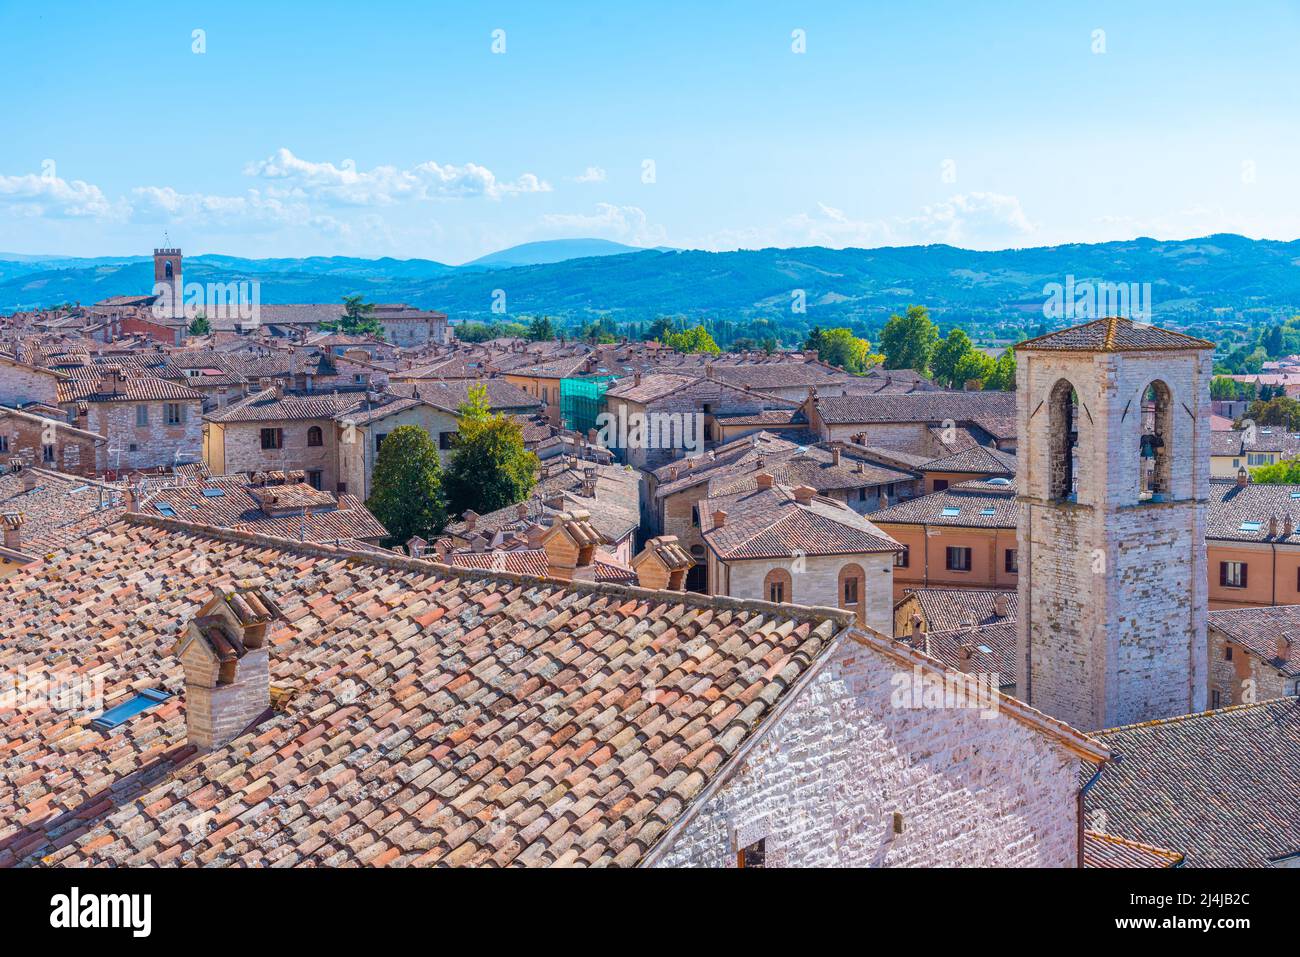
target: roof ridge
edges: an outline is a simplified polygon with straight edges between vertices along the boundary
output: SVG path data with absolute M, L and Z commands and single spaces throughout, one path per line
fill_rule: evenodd
M 1153 853 L 1159 856 L 1164 857 L 1176 862 L 1184 860 L 1185 855 L 1181 852 L 1145 843 L 1087 828 L 1084 833 L 1095 840 L 1099 840 Z
M 845 626 L 856 620 L 854 612 L 824 606 L 806 606 L 774 603 L 757 599 L 741 599 L 728 596 L 713 596 L 608 583 L 575 581 L 564 582 L 516 572 L 461 568 L 425 559 L 416 559 L 396 552 L 384 553 L 296 540 L 127 511 L 119 521 L 224 540 L 264 546 L 291 553 L 313 555 L 410 571 L 429 572 L 431 568 L 448 577 L 481 580 L 485 575 L 522 584 L 537 584 L 561 590 L 579 591 L 677 603 L 701 607 L 757 612 L 795 621 L 822 622 L 829 621 Z
M 1097 735 L 1108 735 L 1112 733 L 1173 724 L 1200 718 L 1211 717 L 1261 707 L 1283 701 L 1300 702 L 1295 696 L 1282 696 L 1251 703 L 1247 703 L 1173 716 L 1098 730 Z

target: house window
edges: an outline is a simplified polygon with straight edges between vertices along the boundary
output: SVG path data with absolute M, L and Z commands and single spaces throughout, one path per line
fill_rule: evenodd
M 933 492 L 945 491 L 949 486 L 949 481 L 944 479 L 936 479 L 933 483 Z
M 308 470 L 306 473 L 308 484 L 313 488 L 317 490 L 322 490 L 322 470 Z
M 0 453 L 7 453 L 9 450 L 9 437 L 5 435 L 0 435 Z
M 698 505 L 692 505 L 691 516 L 691 523 L 693 527 L 700 527 L 700 518 Z
M 737 854 L 737 867 L 742 868 L 760 868 L 765 867 L 765 838 L 761 838 L 753 843 L 739 850 Z
M 763 597 L 767 600 L 774 603 L 783 603 L 792 601 L 792 580 L 789 572 L 781 568 L 773 568 L 766 576 L 764 580 Z
M 909 563 L 910 546 L 904 545 L 901 551 L 895 552 L 894 559 L 894 563 L 895 567 L 902 568 L 908 567 Z
M 957 547 L 949 546 L 946 550 L 946 569 L 952 571 L 967 572 L 971 570 L 971 561 L 972 549 L 968 547 Z
M 1211 690 L 1211 705 L 1212 709 L 1218 709 L 1221 705 L 1221 694 L 1219 690 Z
M 279 428 L 264 428 L 260 430 L 261 446 L 262 450 L 277 450 L 283 448 L 283 430 Z
M 383 442 L 387 437 L 387 433 L 375 434 L 375 453 L 378 454 Z
M 547 387 L 542 387 L 541 391 L 541 395 L 544 404 L 549 404 L 549 395 Z
M 319 426 L 313 426 L 309 428 L 307 435 L 307 445 L 310 447 L 319 447 L 323 446 L 323 432 Z
M 347 494 L 348 487 L 346 482 L 337 482 L 337 493 L 340 495 Z
M 1229 661 L 1233 660 L 1233 647 L 1230 645 L 1225 646 L 1224 659 Z
M 49 464 L 55 463 L 55 446 L 47 444 L 42 447 L 42 458 L 44 463 Z
M 856 577 L 849 577 L 844 580 L 843 587 L 843 601 L 846 606 L 856 605 L 859 601 L 859 596 L 860 580 Z
M 456 432 L 439 432 L 439 449 L 444 450 L 450 450 L 454 448 L 454 439 L 457 434 Z
M 868 489 L 864 487 L 858 488 L 858 502 L 866 502 L 868 498 Z
M 1242 588 L 1247 587 L 1247 566 L 1245 562 L 1225 561 L 1220 563 L 1220 583 L 1221 587 Z
M 708 594 L 708 577 L 706 556 L 704 546 L 696 545 L 691 547 L 691 555 L 694 563 L 686 574 L 685 591 L 703 594 Z
M 185 407 L 179 403 L 167 403 L 165 406 L 165 421 L 167 425 L 174 426 L 183 424 L 185 420 Z
M 1006 573 L 1013 574 L 1018 573 L 1018 554 L 1016 549 L 1005 549 L 1005 569 Z
M 147 427 L 149 423 L 148 405 L 136 405 L 136 423 L 137 427 Z

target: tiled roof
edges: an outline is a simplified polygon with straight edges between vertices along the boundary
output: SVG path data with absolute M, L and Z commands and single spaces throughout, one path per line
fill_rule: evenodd
M 1240 487 L 1235 482 L 1210 480 L 1206 538 L 1220 540 L 1300 544 L 1300 487 L 1288 485 L 1271 485 L 1251 483 Z M 1286 535 L 1286 517 L 1291 517 L 1292 532 Z M 1277 520 L 1276 535 L 1271 532 L 1271 520 L 1275 516 Z
M 959 424 L 979 418 L 1001 419 L 1014 417 L 1016 412 L 1016 393 L 991 391 L 953 392 L 934 391 L 899 394 L 873 394 L 817 398 L 817 413 L 828 424 L 838 424 L 908 422 L 940 424 L 950 419 Z
M 58 382 L 58 402 L 63 403 L 79 401 L 102 402 L 133 402 L 203 400 L 203 393 L 171 381 L 151 376 L 133 375 L 128 374 L 110 389 L 101 389 L 101 378 L 77 378 Z
M 663 498 L 682 490 L 705 482 L 720 469 L 739 468 L 761 460 L 765 462 L 774 457 L 797 452 L 799 445 L 766 432 L 758 432 L 718 446 L 705 455 L 683 458 L 654 470 L 653 474 L 658 482 L 654 493 L 656 498 Z
M 0 582 L 0 665 L 16 673 L 43 666 L 58 646 L 63 670 L 105 677 L 110 705 L 137 688 L 163 687 L 175 697 L 107 732 L 89 727 L 93 715 L 24 708 L 0 725 L 0 863 L 322 865 L 635 865 L 851 622 L 850 614 L 598 584 L 569 586 L 498 572 L 459 570 L 415 560 L 135 519 L 94 535 L 75 549 Z M 183 671 L 170 650 L 178 632 L 219 586 L 252 579 L 285 613 L 268 635 L 273 686 L 298 689 L 289 702 L 226 745 L 200 755 L 185 745 Z
M 505 379 L 497 378 L 483 378 L 474 380 L 462 379 L 446 381 L 421 382 L 414 386 L 415 393 L 424 401 L 440 409 L 455 414 L 467 400 L 470 389 L 481 386 L 486 389 L 488 405 L 493 410 L 525 411 L 541 408 L 541 401 Z M 407 387 L 397 386 L 405 392 Z
M 702 534 L 705 540 L 720 558 L 731 560 L 763 558 L 789 558 L 796 553 L 811 555 L 838 555 L 901 551 L 903 547 L 868 520 L 842 503 L 815 495 L 808 504 L 798 503 L 791 488 L 775 485 L 770 488 L 707 499 L 700 506 Z M 719 509 L 728 515 L 722 527 L 715 524 L 714 515 Z
M 969 623 L 983 625 L 1005 620 L 1014 621 L 1017 617 L 1018 595 L 1015 589 L 995 590 L 985 589 L 933 588 L 917 588 L 907 593 L 916 597 L 927 628 L 935 632 L 958 629 Z M 995 612 L 995 601 L 1000 594 L 1006 602 L 1008 609 L 1007 616 L 998 616 Z
M 1245 442 L 1246 430 L 1215 431 L 1211 432 L 1211 456 L 1243 456 L 1248 452 L 1277 452 L 1288 458 L 1300 455 L 1300 433 L 1287 432 L 1280 427 L 1257 427 L 1254 431 L 1254 443 Z
M 1122 869 L 1145 868 L 1169 868 L 1181 866 L 1185 855 L 1181 853 L 1094 831 L 1086 830 L 1084 840 L 1084 867 L 1089 868 L 1109 868 Z
M 1265 661 L 1278 671 L 1288 677 L 1300 676 L 1300 604 L 1261 607 L 1230 609 L 1209 612 L 1208 624 Z M 1280 645 L 1288 648 L 1285 658 L 1278 655 Z
M 1105 830 L 1140 842 L 1184 852 L 1189 867 L 1265 866 L 1270 859 L 1300 851 L 1300 776 L 1300 701 L 1294 696 L 1097 732 L 1094 736 L 1120 759 L 1108 764 L 1087 797 L 1088 821 L 1093 822 L 1104 811 Z
M 1128 318 L 1110 317 L 1075 326 L 1022 342 L 1015 346 L 1015 350 L 1037 350 L 1111 352 L 1159 350 L 1202 350 L 1215 348 L 1213 343 L 1149 324 L 1135 322 Z
M 35 556 L 74 543 L 90 529 L 106 526 L 119 518 L 123 511 L 121 488 L 80 477 L 42 469 L 30 467 L 24 471 L 36 480 L 36 487 L 25 491 L 23 476 L 8 472 L 0 473 L 0 510 L 17 512 L 23 516 L 20 551 Z
M 1016 456 L 1000 450 L 977 445 L 967 449 L 929 461 L 924 465 L 923 470 L 932 472 L 981 473 L 996 475 L 1013 476 L 1016 472 Z
M 713 362 L 713 378 L 739 388 L 749 387 L 761 391 L 776 388 L 795 388 L 814 387 L 842 382 L 851 378 L 851 374 L 813 361 L 730 365 Z
M 1014 487 L 999 487 L 980 482 L 955 485 L 943 490 L 903 501 L 872 513 L 872 519 L 878 524 L 923 524 L 939 526 L 1013 529 L 1017 527 L 1018 511 Z
M 698 381 L 703 375 L 682 375 L 671 373 L 655 373 L 642 376 L 639 383 L 631 376 L 624 378 L 610 387 L 605 393 L 607 398 L 618 398 L 637 403 L 643 404 L 676 392 Z
M 1007 688 L 1016 685 L 1018 671 L 1016 654 L 1017 628 L 1015 620 L 1008 619 L 970 628 L 930 632 L 926 634 L 926 652 L 950 667 L 971 673 L 997 675 L 999 688 Z
M 709 479 L 708 494 L 713 497 L 757 489 L 757 477 L 760 472 L 770 474 L 776 483 L 792 487 L 806 484 L 821 493 L 858 489 L 913 480 L 910 473 L 854 459 L 841 454 L 840 464 L 836 465 L 830 450 L 816 446 L 791 450 L 783 454 L 765 457 L 761 467 L 754 458 L 719 471 Z
M 278 397 L 274 389 L 268 389 L 250 395 L 220 410 L 208 414 L 205 418 L 217 423 L 295 421 L 347 418 L 361 424 L 419 404 L 419 400 L 386 392 L 378 393 L 356 390 L 325 392 L 294 392 L 282 390 Z M 372 402 L 368 396 L 378 394 L 378 402 Z

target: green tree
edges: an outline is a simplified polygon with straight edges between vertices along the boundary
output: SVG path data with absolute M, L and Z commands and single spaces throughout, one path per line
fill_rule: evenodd
M 532 341 L 550 341 L 557 338 L 555 327 L 551 319 L 546 316 L 537 316 L 532 319 L 528 327 L 527 338 Z
M 824 334 L 819 326 L 814 325 L 811 329 L 802 346 L 802 350 L 806 352 L 811 352 L 819 354 L 824 347 Z
M 443 482 L 453 514 L 458 515 L 469 509 L 484 514 L 525 500 L 536 483 L 538 458 L 524 447 L 522 426 L 510 417 L 490 412 L 485 386 L 472 387 L 466 401 L 458 410 L 459 430 Z
M 211 325 L 204 312 L 200 311 L 195 316 L 189 325 L 188 330 L 189 335 L 196 336 L 205 336 L 211 333 Z
M 1261 399 L 1251 403 L 1244 418 L 1252 420 L 1258 425 L 1273 426 L 1281 426 L 1290 431 L 1300 431 L 1300 401 L 1283 395 L 1274 397 L 1266 401 Z
M 872 355 L 870 351 L 870 342 L 866 339 L 855 336 L 849 328 L 835 328 L 818 333 L 820 345 L 817 351 L 821 360 L 851 373 L 860 374 L 865 372 L 879 361 L 881 357 Z
M 1216 376 L 1211 379 L 1210 387 L 1212 399 L 1221 400 L 1236 400 L 1241 396 L 1238 381 L 1224 376 Z
M 642 341 L 666 341 L 665 336 L 675 331 L 676 325 L 672 317 L 656 317 L 642 333 Z
M 379 449 L 373 469 L 372 492 L 365 505 L 389 531 L 388 546 L 405 544 L 413 535 L 429 539 L 441 532 L 447 520 L 439 453 L 428 433 L 418 426 L 407 425 L 397 427 L 385 437 Z
M 984 380 L 983 387 L 987 390 L 1014 391 L 1016 387 L 1016 361 L 1014 348 L 1007 348 L 993 363 L 990 371 Z
M 364 297 L 360 295 L 344 296 L 342 300 L 344 305 L 343 314 L 338 321 L 322 323 L 323 328 L 349 335 L 370 335 L 383 339 L 383 328 L 373 314 L 376 305 L 364 301 Z
M 1249 469 L 1252 481 L 1258 484 L 1284 484 L 1289 485 L 1300 484 L 1300 460 L 1291 459 L 1268 465 L 1261 466 Z
M 669 332 L 664 339 L 664 343 L 679 353 L 698 353 L 715 355 L 721 353 L 720 349 L 708 331 L 701 324 L 679 332 Z
M 984 383 L 991 375 L 995 365 L 993 360 L 985 354 L 977 350 L 971 350 L 960 357 L 957 361 L 953 371 L 953 385 L 958 388 L 971 381 L 976 381 L 980 383 L 982 388 Z
M 939 339 L 938 329 L 930 319 L 926 306 L 912 305 L 907 308 L 905 315 L 892 314 L 881 334 L 881 348 L 885 357 L 883 365 L 887 369 L 911 369 L 923 375 L 929 373 L 931 357 Z
M 974 351 L 970 338 L 962 329 L 956 328 L 951 330 L 935 349 L 931 358 L 930 367 L 933 378 L 941 384 L 951 387 L 959 386 L 962 381 L 957 376 L 957 368 L 962 359 Z

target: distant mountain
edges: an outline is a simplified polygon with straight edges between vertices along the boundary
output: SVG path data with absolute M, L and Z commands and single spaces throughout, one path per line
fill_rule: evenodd
M 526 243 L 492 253 L 466 263 L 461 267 L 509 268 L 519 266 L 550 264 L 574 259 L 623 254 L 646 251 L 642 248 L 597 238 L 548 240 Z
M 1188 240 L 1158 241 L 1153 239 L 983 252 L 942 245 L 838 250 L 816 247 L 725 252 L 637 250 L 603 243 L 604 254 L 513 267 L 501 262 L 453 267 L 431 261 L 332 257 L 266 260 L 204 255 L 186 259 L 185 280 L 198 282 L 259 281 L 263 303 L 332 302 L 353 293 L 377 302 L 399 301 L 444 310 L 455 319 L 500 319 L 491 307 L 504 293 L 508 316 L 542 313 L 583 320 L 605 314 L 617 321 L 645 322 L 662 315 L 741 323 L 765 317 L 792 331 L 815 324 L 877 329 L 890 314 L 912 303 L 927 304 L 942 325 L 959 324 L 996 336 L 1034 329 L 1044 322 L 1045 285 L 1066 282 L 1150 283 L 1155 319 L 1182 328 L 1239 323 L 1300 314 L 1300 241 L 1277 242 L 1224 234 Z M 0 262 L 0 312 L 70 301 L 90 303 L 110 295 L 149 291 L 152 281 L 151 263 L 143 259 L 94 260 L 82 265 Z M 550 249 L 572 252 L 600 241 L 582 240 Z M 530 244 L 492 256 L 541 255 L 518 251 L 547 244 Z M 610 255 L 609 245 L 625 251 Z

